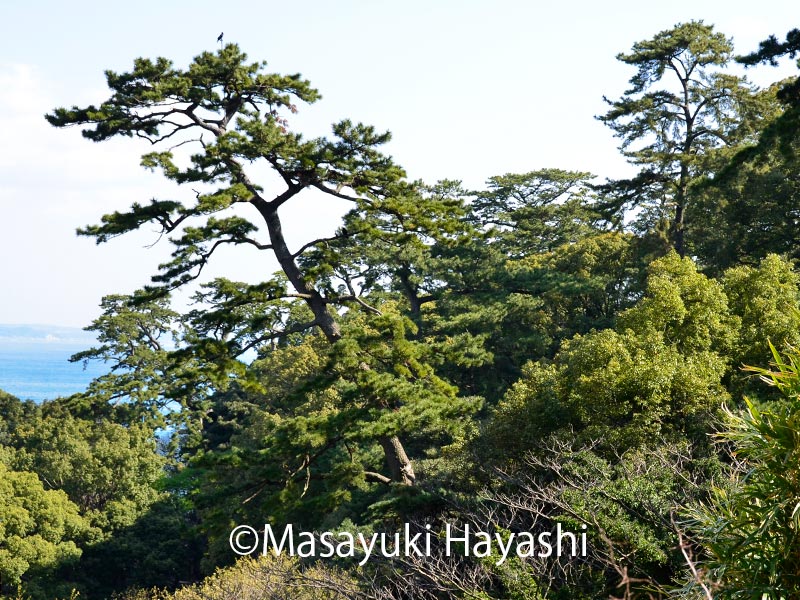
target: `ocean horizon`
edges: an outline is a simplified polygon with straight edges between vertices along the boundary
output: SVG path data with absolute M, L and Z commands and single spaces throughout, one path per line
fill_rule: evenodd
M 108 367 L 102 363 L 92 361 L 86 364 L 69 362 L 69 357 L 96 344 L 95 335 L 78 328 L 48 325 L 0 325 L 0 389 L 22 399 L 40 402 L 84 391 L 93 379 L 107 372 Z

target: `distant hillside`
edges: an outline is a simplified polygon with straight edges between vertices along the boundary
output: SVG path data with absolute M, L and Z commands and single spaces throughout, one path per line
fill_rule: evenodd
M 0 346 L 13 346 L 17 347 L 21 344 L 44 344 L 58 346 L 87 346 L 95 343 L 95 335 L 79 328 L 51 325 L 7 324 L 0 324 Z

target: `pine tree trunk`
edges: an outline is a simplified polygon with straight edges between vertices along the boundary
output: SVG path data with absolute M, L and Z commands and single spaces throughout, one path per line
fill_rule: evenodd
M 673 245 L 675 250 L 681 258 L 685 258 L 685 246 L 684 223 L 684 208 L 682 204 L 678 204 L 676 208 L 675 217 L 673 225 L 673 232 L 672 236 L 673 240 Z
M 393 481 L 405 485 L 414 485 L 415 479 L 415 475 L 412 464 L 406 453 L 400 440 L 397 436 L 389 437 L 385 436 L 380 438 L 380 442 L 383 448 L 391 476 Z
M 687 199 L 689 176 L 689 170 L 687 164 L 681 165 L 681 171 L 675 196 L 675 210 L 674 219 L 672 225 L 672 242 L 675 250 L 681 258 L 685 258 L 685 232 L 684 228 L 685 214 L 685 207 Z
M 306 282 L 286 243 L 277 209 L 262 201 L 253 202 L 266 222 L 273 251 L 283 271 L 298 293 L 303 295 L 307 304 L 314 315 L 316 324 L 331 344 L 342 338 L 341 330 L 335 316 L 317 290 Z M 384 451 L 392 481 L 409 486 L 414 484 L 415 476 L 412 463 L 408 457 L 399 438 L 395 435 L 382 437 L 379 440 Z

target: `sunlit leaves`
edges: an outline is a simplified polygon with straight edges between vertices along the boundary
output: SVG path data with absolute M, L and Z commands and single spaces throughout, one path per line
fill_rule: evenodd
M 35 473 L 11 470 L 0 461 L 0 586 L 14 586 L 20 583 L 23 576 L 32 571 L 44 571 L 51 570 L 66 562 L 74 562 L 82 555 L 78 545 L 88 533 L 89 527 L 78 513 L 78 508 L 69 500 L 64 492 L 59 490 L 46 490 Z

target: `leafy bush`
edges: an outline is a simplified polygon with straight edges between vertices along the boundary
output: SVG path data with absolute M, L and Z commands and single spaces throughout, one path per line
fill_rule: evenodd
M 255 559 L 247 557 L 241 559 L 232 567 L 221 569 L 198 584 L 182 588 L 172 593 L 159 590 L 136 590 L 116 597 L 116 600 L 284 600 L 290 598 L 294 600 L 348 600 L 362 597 L 353 579 L 334 569 L 318 565 L 303 568 L 297 560 L 283 556 L 266 555 Z

